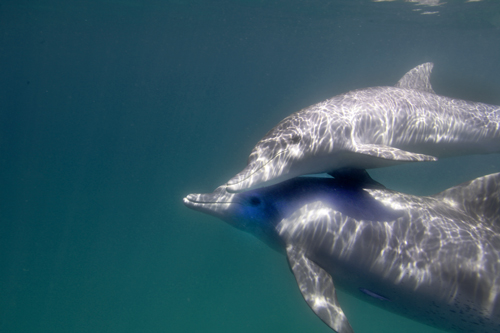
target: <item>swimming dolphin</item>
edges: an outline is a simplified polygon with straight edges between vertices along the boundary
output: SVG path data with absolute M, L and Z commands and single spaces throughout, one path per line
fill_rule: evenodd
M 272 186 L 239 193 L 229 193 L 223 185 L 210 194 L 189 194 L 183 201 L 187 207 L 221 218 L 236 227 L 253 234 L 274 248 L 285 252 L 303 297 L 312 310 L 332 329 L 340 333 L 349 333 L 353 330 L 336 297 L 336 287 L 385 309 L 435 327 L 455 332 L 474 332 L 489 333 L 500 332 L 500 172 L 470 181 L 432 196 L 422 197 L 404 194 L 386 189 L 350 185 L 332 178 L 298 177 Z
M 424 63 L 406 73 L 394 87 L 375 87 L 352 91 L 306 108 L 291 115 L 283 120 L 263 137 L 252 150 L 246 168 L 228 181 L 227 191 L 238 192 L 274 184 L 303 174 L 328 173 L 338 177 L 337 171 L 344 169 L 360 170 L 390 166 L 407 162 L 434 161 L 439 157 L 500 152 L 500 106 L 465 101 L 436 95 L 431 86 L 429 79 L 433 63 Z

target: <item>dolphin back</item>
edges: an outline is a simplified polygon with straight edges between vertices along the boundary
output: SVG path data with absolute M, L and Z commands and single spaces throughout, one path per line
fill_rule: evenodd
M 500 233 L 500 173 L 495 173 L 472 180 L 446 190 L 433 196 L 435 198 L 441 201 L 446 202 L 463 211 L 485 225 L 494 229 L 495 231 Z

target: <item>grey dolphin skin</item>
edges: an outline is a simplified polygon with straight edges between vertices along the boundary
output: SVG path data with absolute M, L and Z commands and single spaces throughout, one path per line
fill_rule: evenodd
M 389 166 L 409 162 L 434 161 L 441 157 L 475 154 L 495 153 L 500 151 L 500 106 L 471 102 L 440 96 L 433 91 L 429 79 L 433 64 L 425 63 L 408 72 L 394 87 L 375 87 L 348 92 L 296 112 L 283 120 L 259 141 L 250 154 L 246 168 L 227 182 L 227 191 L 239 192 L 270 185 L 301 175 L 327 172 L 335 176 L 335 170 L 347 169 L 360 170 Z
M 500 326 L 500 173 L 475 179 L 432 196 L 422 197 L 409 195 L 381 188 L 353 186 L 332 178 L 298 177 L 276 185 L 240 193 L 229 193 L 223 185 L 210 194 L 189 194 L 183 201 L 187 207 L 218 217 L 238 228 L 253 234 L 274 248 L 285 253 L 304 299 L 312 310 L 333 330 L 340 333 L 354 332 L 336 297 L 336 287 L 382 308 L 435 327 L 455 332 L 499 333 Z

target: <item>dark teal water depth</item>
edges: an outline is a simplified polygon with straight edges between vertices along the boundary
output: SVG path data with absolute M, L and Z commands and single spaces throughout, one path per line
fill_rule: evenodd
M 191 192 L 210 192 L 242 169 L 253 145 L 282 118 L 302 108 L 351 89 L 396 83 L 406 71 L 428 60 L 436 63 L 431 81 L 437 94 L 500 105 L 500 3 L 495 0 L 478 2 L 452 1 L 434 8 L 406 2 L 338 1 L 180 1 L 9 0 L 0 2 L 0 332 L 332 332 L 306 307 L 284 257 L 250 236 L 218 220 L 184 208 L 181 198 Z M 410 165 L 372 171 L 372 176 L 392 189 L 418 194 L 430 194 L 478 176 L 500 171 L 500 155 L 445 159 L 434 164 Z M 356 332 L 440 332 L 382 311 L 342 293 L 338 296 Z

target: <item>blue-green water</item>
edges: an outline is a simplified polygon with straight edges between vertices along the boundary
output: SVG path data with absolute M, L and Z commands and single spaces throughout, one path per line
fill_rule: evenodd
M 478 2 L 450 1 L 434 8 L 406 2 L 374 2 L 367 0 L 254 1 L 108 0 L 41 1 L 15 0 L 0 3 L 0 332 L 332 332 L 306 307 L 284 257 L 253 238 L 213 218 L 184 208 L 180 198 L 191 192 L 209 192 L 242 169 L 252 146 L 283 117 L 308 105 L 355 88 L 394 84 L 409 69 L 428 60 L 435 63 L 432 83 L 439 94 L 500 105 L 500 2 L 495 0 Z M 394 189 L 417 194 L 430 194 L 472 178 L 500 170 L 500 155 L 459 158 L 371 171 L 374 178 Z M 338 296 L 356 332 L 440 332 L 431 328 L 382 311 L 342 293 Z

